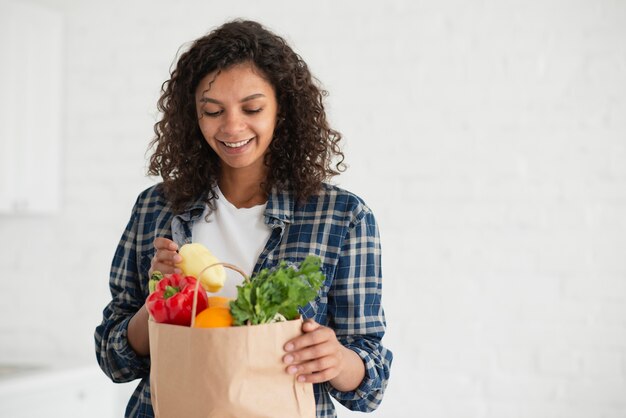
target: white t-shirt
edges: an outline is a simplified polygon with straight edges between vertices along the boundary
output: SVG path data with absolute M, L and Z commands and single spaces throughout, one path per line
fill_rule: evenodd
M 220 189 L 216 186 L 216 193 L 218 197 L 215 202 L 216 209 L 206 218 L 209 208 L 205 207 L 203 215 L 192 227 L 192 242 L 197 242 L 202 244 L 207 248 L 221 261 L 236 265 L 250 276 L 258 258 L 265 246 L 271 234 L 271 229 L 264 221 L 264 215 L 266 204 L 259 205 L 249 208 L 237 208 L 226 199 Z M 226 268 L 227 278 L 223 288 L 214 295 L 236 298 L 237 293 L 236 286 L 243 282 L 242 276 L 236 272 Z

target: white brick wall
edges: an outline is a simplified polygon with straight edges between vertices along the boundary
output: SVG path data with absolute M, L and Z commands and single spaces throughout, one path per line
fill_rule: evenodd
M 110 260 L 137 193 L 146 186 L 144 152 L 151 137 L 159 88 L 179 47 L 230 17 L 243 16 L 260 20 L 287 37 L 331 93 L 328 106 L 333 123 L 345 136 L 349 169 L 337 182 L 363 196 L 378 216 L 384 248 L 385 300 L 389 329 L 385 342 L 396 354 L 387 396 L 375 417 L 571 418 L 626 417 L 626 198 L 626 3 L 619 1 L 548 1 L 340 2 L 239 1 L 229 5 L 203 1 L 97 1 L 38 0 L 66 13 L 66 54 L 63 212 L 46 217 L 0 217 L 3 301 L 0 305 L 0 361 L 94 363 L 92 334 L 108 296 L 107 276 Z

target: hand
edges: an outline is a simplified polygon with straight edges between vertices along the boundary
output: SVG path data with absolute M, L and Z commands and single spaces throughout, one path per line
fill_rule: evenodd
M 337 339 L 334 331 L 330 328 L 320 325 L 310 318 L 303 322 L 302 330 L 304 334 L 288 342 L 284 347 L 287 352 L 282 361 L 289 366 L 285 369 L 288 374 L 298 374 L 297 380 L 300 382 L 319 383 L 331 380 L 338 376 L 342 371 L 342 364 L 346 348 L 341 345 Z
M 151 267 L 149 271 L 150 276 L 154 270 L 159 271 L 164 274 L 181 273 L 181 270 L 175 267 L 175 263 L 178 263 L 182 261 L 182 257 L 177 252 L 178 247 L 176 243 L 171 240 L 166 238 L 159 237 L 154 240 L 154 245 L 156 252 L 151 262 Z

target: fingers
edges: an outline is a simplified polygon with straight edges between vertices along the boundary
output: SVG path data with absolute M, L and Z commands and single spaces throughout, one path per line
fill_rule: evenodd
M 287 372 L 290 374 L 297 374 L 297 381 L 311 383 L 320 383 L 328 381 L 336 377 L 339 373 L 339 365 L 335 358 L 329 356 L 313 361 L 297 365 L 292 365 L 287 368 Z
M 288 352 L 293 351 L 304 345 L 306 341 L 304 342 L 300 341 L 302 337 L 299 337 L 287 342 L 284 347 L 284 350 Z M 306 333 L 313 331 L 320 326 L 312 319 L 308 319 L 304 321 L 302 327 L 302 331 Z
M 330 339 L 336 339 L 334 331 L 328 327 L 324 327 L 312 320 L 308 320 L 303 323 L 302 330 L 306 333 L 289 341 L 284 347 L 285 351 L 290 352 L 297 351 L 305 347 L 316 345 Z
M 163 249 L 161 250 L 167 250 L 176 251 L 178 248 L 177 244 L 173 241 L 169 239 L 162 237 L 156 237 L 153 244 L 157 250 Z
M 308 319 L 304 321 L 302 328 L 303 332 L 310 332 L 315 330 L 322 326 L 312 319 Z
M 159 271 L 165 274 L 179 273 L 182 271 L 174 266 L 175 264 L 181 262 L 182 258 L 177 252 L 178 247 L 176 243 L 169 239 L 161 237 L 159 237 L 154 240 L 154 246 L 156 250 L 155 254 L 151 262 L 150 274 L 154 271 Z
M 337 340 L 334 331 L 327 327 L 322 326 L 311 320 L 306 320 L 302 327 L 305 334 L 290 341 L 284 347 L 287 353 L 283 358 L 284 363 L 288 365 L 286 369 L 287 373 L 292 374 L 298 374 L 297 381 L 304 382 L 318 383 L 330 380 L 339 374 L 343 355 L 342 351 L 343 347 Z
M 308 346 L 295 351 L 290 352 L 283 357 L 286 364 L 299 363 L 320 358 L 334 354 L 337 348 L 331 341 L 322 341 L 319 343 Z

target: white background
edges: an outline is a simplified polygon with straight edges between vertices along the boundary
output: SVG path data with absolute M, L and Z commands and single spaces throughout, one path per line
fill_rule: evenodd
M 232 17 L 256 19 L 287 39 L 330 93 L 327 104 L 332 125 L 343 133 L 349 170 L 335 181 L 367 200 L 380 224 L 384 262 L 384 302 L 389 326 L 384 343 L 396 354 L 384 403 L 371 417 L 488 418 L 626 417 L 626 54 L 626 3 L 617 0 L 435 1 L 186 1 L 117 1 L 40 0 L 35 3 L 63 12 L 65 18 L 61 211 L 47 215 L 1 215 L 0 220 L 1 251 L 0 362 L 14 364 L 95 365 L 93 331 L 108 300 L 108 266 L 137 194 L 154 181 L 145 177 L 147 143 L 151 140 L 159 90 L 180 47 Z M 45 110 L 33 103 L 29 109 L 34 124 Z M 126 402 L 125 386 L 119 408 Z

